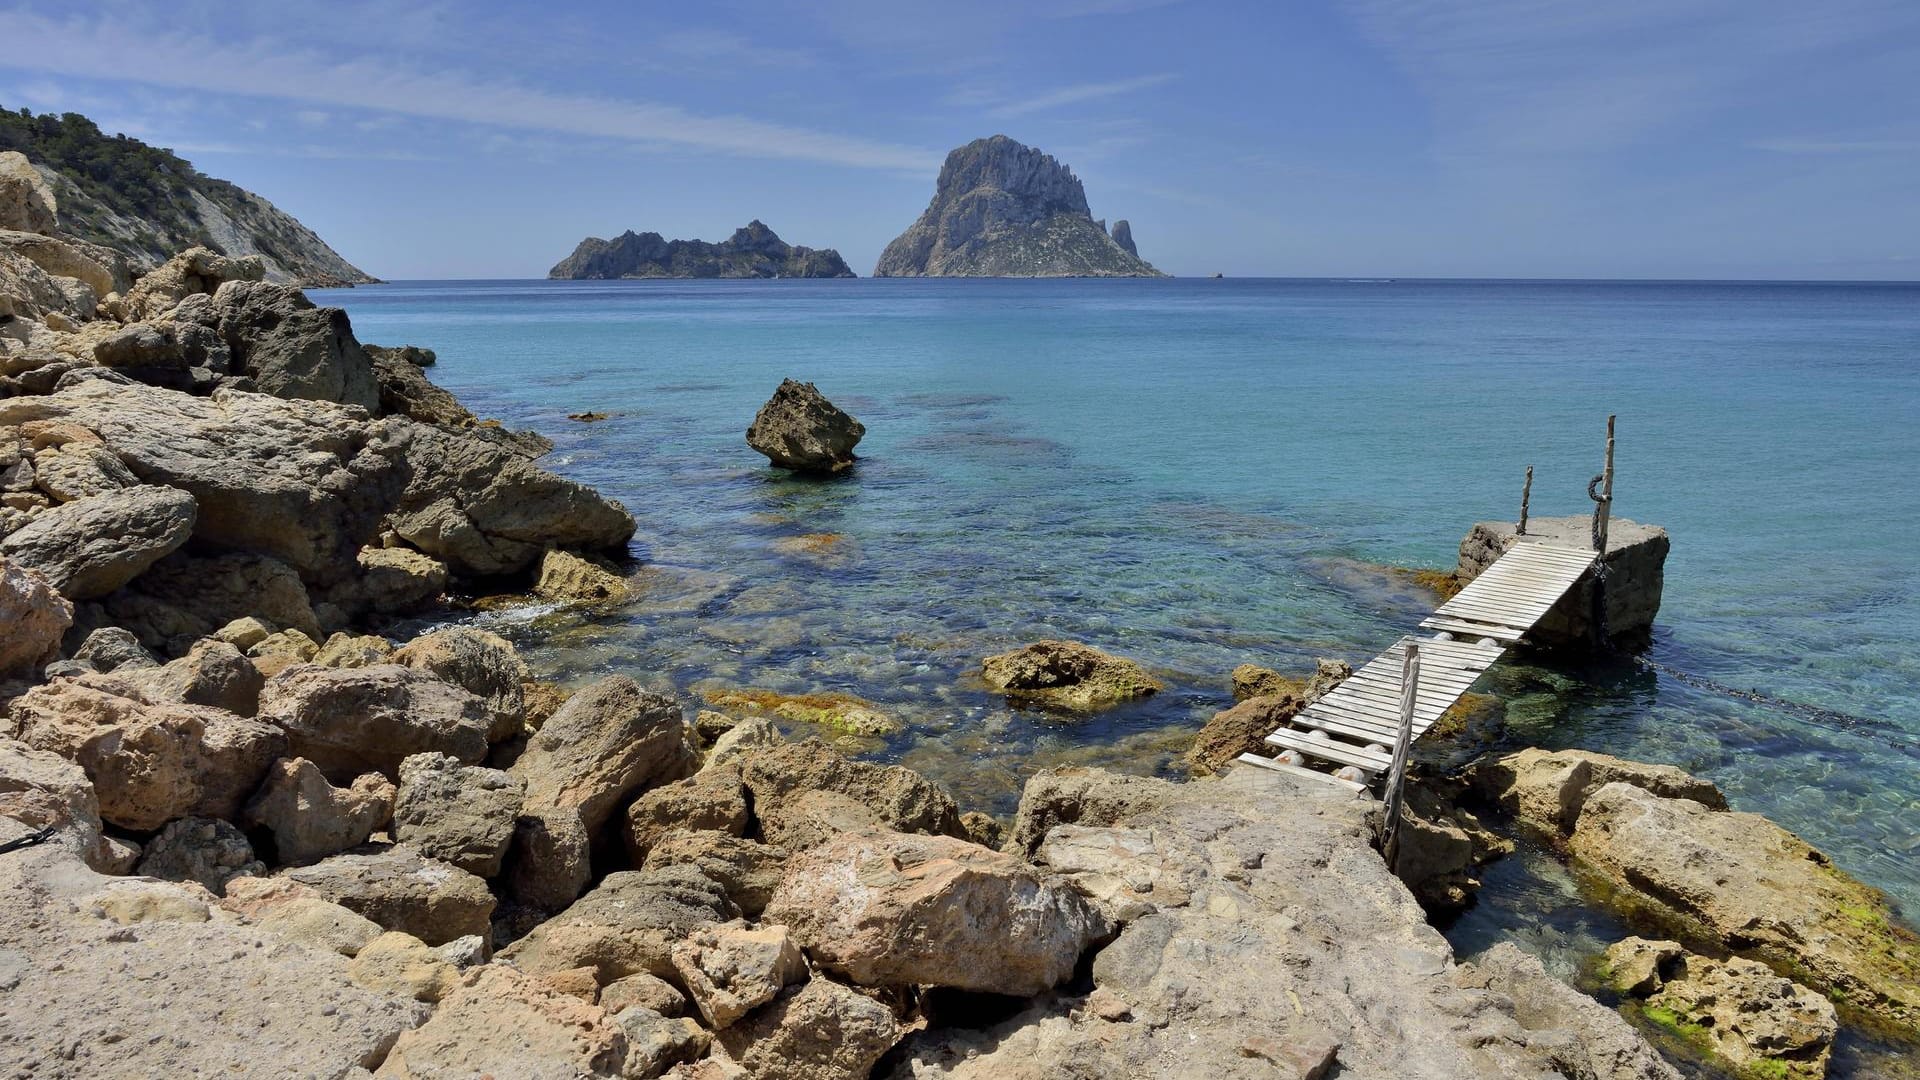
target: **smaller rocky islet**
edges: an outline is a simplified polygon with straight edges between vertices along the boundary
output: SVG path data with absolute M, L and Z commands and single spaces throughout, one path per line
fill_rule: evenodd
M 685 278 L 851 278 L 856 276 L 835 250 L 789 245 L 759 220 L 754 220 L 723 241 L 667 240 L 658 233 L 626 231 L 610 240 L 594 237 L 582 240 L 572 254 L 555 265 L 546 276 L 555 280 L 595 280 Z

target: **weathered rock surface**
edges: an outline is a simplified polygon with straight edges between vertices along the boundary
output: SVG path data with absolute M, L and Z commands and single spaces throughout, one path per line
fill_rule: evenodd
M 360 989 L 347 978 L 345 958 L 236 921 L 210 906 L 199 887 L 102 877 L 89 871 L 61 845 L 42 845 L 0 859 L 0 1032 L 0 1074 L 79 1080 L 110 1076 L 347 1076 L 378 1064 L 398 1035 L 425 1019 L 423 1005 Z
M 1711 934 L 1729 948 L 1827 993 L 1853 1013 L 1911 1034 L 1920 1032 L 1920 938 L 1897 922 L 1887 898 L 1838 870 L 1824 854 L 1757 814 L 1716 811 L 1689 799 L 1666 798 L 1616 780 L 1589 795 L 1569 844 L 1573 854 L 1687 929 Z
M 379 393 L 379 412 L 390 415 L 402 415 L 426 423 L 456 428 L 472 427 L 478 419 L 449 392 L 431 382 L 421 369 L 428 365 L 417 362 L 423 355 L 431 358 L 432 352 L 411 346 L 387 347 L 362 345 L 371 362 Z
M 237 877 L 256 876 L 265 873 L 265 865 L 257 859 L 244 834 L 227 822 L 216 819 L 188 817 L 170 823 L 145 845 L 137 870 L 140 875 L 169 881 L 197 883 L 215 896 L 223 895 L 228 882 Z
M 52 751 L 82 766 L 99 794 L 102 819 L 131 830 L 155 830 L 173 819 L 191 815 L 229 819 L 236 817 L 241 803 L 257 786 L 272 761 L 285 753 L 286 737 L 272 726 L 211 708 L 183 705 L 151 705 L 65 680 L 33 688 L 13 703 L 12 714 L 21 740 L 34 748 Z
M 505 864 L 505 892 L 521 907 L 540 913 L 559 911 L 578 897 L 592 878 L 592 839 L 575 809 L 525 806 L 516 821 Z
M 277 877 L 310 888 L 316 896 L 350 909 L 389 930 L 404 931 L 434 946 L 468 936 L 490 937 L 490 918 L 495 902 L 484 881 L 447 863 L 425 857 L 405 844 L 370 848 L 332 856 L 311 866 L 279 871 Z
M 273 838 L 275 862 L 284 865 L 304 865 L 358 846 L 387 825 L 392 815 L 395 786 L 377 773 L 362 774 L 347 787 L 333 787 L 314 763 L 298 757 L 274 761 L 258 792 L 243 810 L 243 820 L 251 827 L 264 830 Z
M 146 643 L 174 655 L 184 650 L 185 644 L 213 635 L 237 619 L 258 618 L 269 631 L 294 630 L 318 642 L 325 637 L 301 576 L 289 565 L 271 557 L 240 551 L 204 557 L 183 550 L 158 561 L 123 593 L 104 601 L 110 617 L 138 633 Z M 244 651 L 258 642 L 235 643 Z
M 428 672 L 482 699 L 491 715 L 490 742 L 506 738 L 520 731 L 525 707 L 523 686 L 527 671 L 511 644 L 497 635 L 473 627 L 456 627 L 421 635 L 394 653 L 391 662 Z
M 1051 707 L 1077 711 L 1098 710 L 1158 692 L 1164 685 L 1136 663 L 1076 642 L 1045 640 L 984 659 L 981 675 L 989 686 L 1020 700 Z
M 645 690 L 627 676 L 610 676 L 574 694 L 535 734 L 509 772 L 526 784 L 528 808 L 574 810 L 589 833 L 600 829 L 624 799 L 650 787 L 690 775 L 700 764 L 691 729 L 677 701 Z
M 1665 560 L 1670 546 L 1666 530 L 1617 517 L 1610 520 L 1604 591 L 1604 622 L 1614 647 L 1629 650 L 1643 648 L 1650 640 L 1651 628 L 1662 598 Z M 1595 578 L 1590 570 L 1529 632 L 1529 640 L 1543 645 L 1580 649 L 1592 648 Z M 1456 578 L 1468 583 L 1519 540 L 1514 522 L 1477 522 L 1461 543 Z M 1591 518 L 1586 514 L 1564 517 L 1530 518 L 1527 539 L 1588 550 L 1592 549 Z
M 193 536 L 212 546 L 263 553 L 287 563 L 312 581 L 342 574 L 398 496 L 406 475 L 405 450 L 385 423 L 368 423 L 364 411 L 322 402 L 296 402 L 224 389 L 203 397 L 141 385 L 88 381 L 50 395 L 0 400 L 0 426 L 40 419 L 68 419 L 96 432 L 142 482 L 180 488 L 198 505 Z
M 811 384 L 785 378 L 750 426 L 746 436 L 749 446 L 769 458 L 773 465 L 798 472 L 831 473 L 845 468 L 855 461 L 853 450 L 865 433 L 864 425 L 831 403 Z
M 672 962 L 681 982 L 707 1026 L 715 1030 L 724 1029 L 808 974 L 806 962 L 786 927 L 778 925 L 748 926 L 742 922 L 697 930 L 672 950 Z
M 682 829 L 665 833 L 651 846 L 642 869 L 650 870 L 674 866 L 691 866 L 719 885 L 744 916 L 751 919 L 760 917 L 783 877 L 789 853 L 781 848 L 712 831 Z
M 351 958 L 384 932 L 376 923 L 340 905 L 308 895 L 284 896 L 264 905 L 240 904 L 253 925 L 298 942 Z M 230 901 L 235 890 L 230 881 Z
M 901 766 L 883 766 L 848 760 L 818 739 L 757 749 L 740 758 L 741 777 L 749 792 L 756 817 L 778 814 L 783 805 L 816 791 L 841 795 L 865 808 L 880 825 L 893 831 L 961 836 L 958 808 L 946 789 Z
M 397 780 L 400 763 L 413 753 L 447 753 L 470 765 L 485 757 L 491 718 L 482 700 L 427 673 L 393 664 L 351 669 L 328 668 L 297 663 L 268 680 L 262 692 L 259 717 L 285 731 L 295 754 L 315 762 L 330 779 L 344 783 L 370 770 Z
M 910 1036 L 892 1076 L 1024 1080 L 1064 1076 L 1304 1077 L 1330 1074 L 1466 1080 L 1584 1076 L 1620 1080 L 1671 1077 L 1596 1060 L 1588 1016 L 1542 1020 L 1503 993 L 1465 985 L 1446 943 L 1372 848 L 1377 807 L 1271 773 L 1237 768 L 1215 782 L 1178 784 L 1136 779 L 1109 789 L 1133 789 L 1138 809 L 1113 826 L 1083 827 L 1072 848 L 1081 867 L 1062 871 L 1070 881 L 1098 873 L 1126 887 L 1137 907 L 1117 938 L 1094 956 L 1094 997 L 1050 1001 L 986 1030 L 946 1029 Z M 1105 870 L 1087 857 L 1109 849 Z
M 794 857 L 764 916 L 768 921 L 787 925 L 815 961 L 864 985 L 932 985 L 1017 996 L 1038 994 L 1069 978 L 1087 945 L 1111 931 L 1106 919 L 1063 881 L 1047 878 L 1017 858 L 953 838 L 878 832 L 850 835 Z
M 425 1024 L 402 1035 L 374 1075 L 397 1080 L 462 1080 L 479 1077 L 521 1080 L 569 1080 L 621 1076 L 627 1054 L 626 1033 L 603 1010 L 501 965 L 487 965 L 468 972 Z
M 554 549 L 543 553 L 534 588 L 535 594 L 549 599 L 578 603 L 604 603 L 623 600 L 628 592 L 625 580 L 617 574 L 593 561 L 569 552 Z
M 816 249 L 786 244 L 769 228 L 755 219 L 723 242 L 711 243 L 698 240 L 665 240 L 659 233 L 627 231 L 611 240 L 590 237 L 582 241 L 570 256 L 555 265 L 547 276 L 551 279 L 594 280 L 645 278 L 851 278 L 856 276 L 834 249 Z
M 1568 1074 L 1625 1080 L 1680 1080 L 1680 1073 L 1664 1060 L 1622 1017 L 1547 972 L 1539 960 L 1504 942 L 1456 969 L 1452 975 L 1457 985 L 1499 993 L 1511 1001 L 1515 1017 L 1530 1030 L 1565 1030 L 1576 1037 L 1566 1051 L 1568 1067 L 1587 1070 Z
M 1673 766 L 1647 764 L 1582 750 L 1548 751 L 1528 748 L 1476 762 L 1468 772 L 1469 781 L 1478 795 L 1530 827 L 1558 836 L 1570 835 L 1589 796 L 1606 784 L 1621 781 L 1666 798 L 1689 799 L 1715 811 L 1727 808 L 1725 797 L 1711 781 L 1700 780 Z
M 458 432 L 419 423 L 395 421 L 402 429 L 411 476 L 390 526 L 411 545 L 439 559 L 458 573 L 483 576 L 516 573 L 533 566 L 549 545 L 595 551 L 622 547 L 634 532 L 634 521 L 620 504 L 538 467 L 529 453 L 490 429 L 478 428 Z
M 1050 831 L 1058 825 L 1111 826 L 1158 808 L 1167 803 L 1178 789 L 1146 778 L 1126 776 L 1099 769 L 1068 766 L 1043 769 L 1030 778 L 1024 788 L 1004 850 L 1030 860 Z
M 108 673 L 123 669 L 157 668 L 159 663 L 129 630 L 119 627 L 102 627 L 89 633 L 72 655 L 74 660 L 89 665 L 99 672 Z
M 453 756 L 432 753 L 411 756 L 402 762 L 399 772 L 400 782 L 393 812 L 394 839 L 411 845 L 429 857 L 439 859 L 486 879 L 499 874 L 524 798 L 524 784 L 503 771 L 463 765 Z
M 243 716 L 254 716 L 265 679 L 251 660 L 230 644 L 214 639 L 205 639 L 196 643 L 186 655 L 159 667 L 140 667 L 132 671 L 124 664 L 113 671 L 116 677 L 134 685 L 141 700 L 152 704 L 173 703 L 210 706 Z
M 226 282 L 258 282 L 264 278 L 264 264 L 256 258 L 231 258 L 204 247 L 192 247 L 173 256 L 141 277 L 121 300 L 118 313 L 125 322 L 142 322 L 165 316 L 189 296 L 214 294 Z
M 30 233 L 51 233 L 57 224 L 57 200 L 25 154 L 15 151 L 0 152 L 0 229 L 17 230 Z
M 739 915 L 720 886 L 691 866 L 675 866 L 632 872 L 614 872 L 560 914 L 540 925 L 501 952 L 501 958 L 528 972 L 538 974 L 592 966 L 602 985 L 640 972 L 671 980 L 678 977 L 672 962 L 672 948 L 698 929 L 734 919 Z
M 42 511 L 31 522 L 0 539 L 0 556 L 41 573 L 70 599 L 83 600 L 102 596 L 122 586 L 185 543 L 192 534 L 196 517 L 196 501 L 187 493 L 170 487 L 147 485 L 88 496 Z
M 657 787 L 634 800 L 626 814 L 626 833 L 629 858 L 635 866 L 640 865 L 658 840 L 672 830 L 716 831 L 733 838 L 744 835 L 750 820 L 745 787 L 738 767 L 704 768 L 691 777 Z
M 1700 1048 L 1754 1074 L 1817 1080 L 1824 1077 L 1838 1024 L 1833 1005 L 1819 994 L 1778 975 L 1760 962 L 1735 957 L 1722 961 L 1694 954 L 1673 942 L 1629 938 L 1608 948 L 1604 961 L 1613 987 L 1643 1001 L 1643 1016 L 1672 1029 Z
M 790 989 L 765 1008 L 715 1035 L 728 1057 L 741 1066 L 748 1077 L 778 1077 L 787 1080 L 846 1080 L 866 1076 L 898 1038 L 901 1030 L 889 1009 L 875 1000 L 825 978 L 817 978 L 796 989 Z
M 628 1050 L 623 1075 L 629 1078 L 647 1078 L 661 1076 L 673 1065 L 695 1062 L 708 1048 L 712 1037 L 698 1022 L 685 1016 L 669 1017 L 649 1008 L 633 1005 L 623 1011 L 606 1008 L 627 1036 Z
M 36 669 L 57 654 L 62 639 L 73 620 L 73 606 L 45 576 L 0 556 L 0 624 L 8 629 L 0 638 L 0 675 Z
M 952 150 L 942 166 L 932 201 L 917 221 L 885 248 L 873 276 L 991 276 L 1014 277 L 1107 276 L 1162 276 L 1108 233 L 1092 218 L 1081 182 L 1069 168 L 1043 152 L 998 134 Z
M 435 950 L 413 935 L 390 930 L 379 935 L 358 949 L 349 966 L 349 974 L 355 983 L 367 988 L 427 1002 L 437 1002 L 449 995 L 459 983 L 459 970 Z
M 340 631 L 330 636 L 310 658 L 310 662 L 323 667 L 346 668 L 367 667 L 391 662 L 395 649 L 391 642 L 376 635 L 357 635 Z
M 612 981 L 600 989 L 599 1002 L 609 1013 L 616 1015 L 631 1007 L 645 1008 L 661 1016 L 676 1017 L 684 1015 L 688 1005 L 685 995 L 668 982 L 650 974 L 639 973 Z
M 14 739 L 0 737 L 0 815 L 35 831 L 52 826 L 59 830 L 57 841 L 96 869 L 104 870 L 111 856 L 103 844 L 98 802 L 93 786 L 81 768 L 57 754 L 34 749 Z

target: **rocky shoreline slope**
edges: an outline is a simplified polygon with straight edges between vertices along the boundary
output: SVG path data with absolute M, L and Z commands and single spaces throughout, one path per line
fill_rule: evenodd
M 1381 856 L 1378 804 L 1225 762 L 1249 733 L 1343 677 L 1331 664 L 1310 683 L 1247 671 L 1239 714 L 1202 732 L 1195 751 L 1224 776 L 1181 783 L 1076 768 L 1034 775 L 1009 826 L 964 808 L 913 770 L 850 760 L 819 740 L 792 741 L 766 716 L 707 713 L 615 674 L 569 692 L 533 680 L 507 641 L 463 625 L 393 641 L 377 633 L 392 615 L 433 610 L 452 587 L 526 586 L 562 598 L 618 595 L 613 563 L 635 526 L 623 507 L 539 467 L 545 441 L 477 419 L 426 379 L 427 351 L 360 345 L 345 315 L 264 280 L 258 263 L 189 250 L 135 281 L 110 255 L 44 231 L 0 239 L 0 742 L 0 1071 L 40 1076 L 723 1077 L 1566 1077 L 1619 1080 L 1678 1076 L 1628 1020 L 1508 945 L 1462 963 L 1421 905 L 1463 901 L 1497 844 L 1481 816 L 1534 826 L 1674 927 L 1675 940 L 1623 947 L 1611 977 L 1722 1057 L 1811 1077 L 1824 1067 L 1832 1028 L 1789 977 L 1834 999 L 1842 1016 L 1911 1035 L 1920 952 L 1883 899 L 1765 820 L 1727 811 L 1712 786 L 1674 771 L 1579 754 L 1503 756 L 1421 789 L 1397 877 Z M 1006 691 L 1088 710 L 1157 688 L 1127 662 L 1069 642 L 1043 642 L 987 665 Z

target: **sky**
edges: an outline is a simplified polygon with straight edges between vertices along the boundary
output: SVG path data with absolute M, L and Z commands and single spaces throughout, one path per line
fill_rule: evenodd
M 1143 257 L 1177 275 L 1920 279 L 1920 3 L 1913 0 L 962 0 L 705 0 L 701 3 L 308 2 L 304 4 L 0 2 L 0 107 L 84 112 L 105 128 L 174 149 L 205 172 L 255 191 L 307 223 L 362 269 L 388 279 L 540 277 L 582 238 L 635 230 L 716 240 L 757 217 L 791 243 L 837 248 L 861 275 L 925 207 L 946 151 L 996 132 L 1047 150 L 1081 176 L 1096 217 L 1129 219 Z

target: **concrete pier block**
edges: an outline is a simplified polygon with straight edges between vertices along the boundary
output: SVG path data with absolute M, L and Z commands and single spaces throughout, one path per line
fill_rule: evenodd
M 1664 529 L 1616 517 L 1610 522 L 1604 590 L 1604 624 L 1613 649 L 1628 651 L 1642 650 L 1650 643 L 1652 623 L 1660 607 L 1669 537 Z M 1595 576 L 1590 570 L 1542 620 L 1528 637 L 1531 642 L 1549 649 L 1592 650 L 1596 640 L 1593 626 Z M 1475 578 L 1518 540 L 1513 522 L 1477 522 L 1461 543 L 1456 574 L 1463 584 Z M 1526 540 L 1586 550 L 1591 548 L 1591 517 L 1584 514 L 1564 517 L 1530 518 Z

